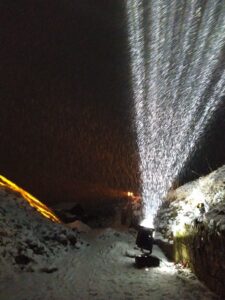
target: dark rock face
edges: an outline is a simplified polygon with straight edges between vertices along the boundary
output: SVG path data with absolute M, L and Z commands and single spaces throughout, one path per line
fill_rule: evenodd
M 161 233 L 163 238 L 159 240 L 158 244 L 166 251 L 169 257 L 185 266 L 190 266 L 199 278 L 206 283 L 206 285 L 214 291 L 223 299 L 225 296 L 225 261 L 224 257 L 225 249 L 225 220 L 224 216 L 225 208 L 225 165 L 214 172 L 193 182 L 187 184 L 169 193 L 167 201 L 159 210 L 156 221 L 157 230 Z
M 225 261 L 224 257 L 225 245 L 225 231 L 219 234 L 210 232 L 207 228 L 202 228 L 191 232 L 187 235 L 182 237 L 176 237 L 175 240 L 174 250 L 175 258 L 176 262 L 181 262 L 185 266 L 190 266 L 197 276 L 210 288 L 217 294 L 223 298 L 225 295 Z
M 81 220 L 81 221 L 85 222 L 88 217 L 85 212 L 85 211 L 81 205 L 79 204 L 75 204 L 70 208 L 66 208 L 56 209 L 54 210 L 56 215 L 60 218 L 61 221 L 65 223 L 69 223 L 77 220 Z
M 32 261 L 32 259 L 25 255 L 19 255 L 15 257 L 15 262 L 20 265 L 26 265 Z
M 75 205 L 71 203 L 71 207 L 68 207 L 68 203 L 62 203 L 55 207 L 54 211 L 57 216 L 65 223 L 72 223 L 75 221 L 80 221 L 88 225 L 93 228 L 101 227 L 120 226 L 138 226 L 142 218 L 142 205 L 140 197 L 136 196 L 129 197 L 128 195 L 123 197 L 111 198 L 112 199 L 102 198 L 96 199 L 96 203 L 99 205 L 92 205 L 92 206 L 87 203 L 84 208 L 80 203 Z

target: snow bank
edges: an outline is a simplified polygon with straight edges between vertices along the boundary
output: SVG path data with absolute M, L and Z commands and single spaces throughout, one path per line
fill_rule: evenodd
M 163 240 L 162 244 L 168 251 L 175 261 L 180 262 L 191 267 L 201 279 L 205 281 L 211 288 L 219 294 L 225 296 L 225 261 L 224 257 L 225 245 L 225 165 L 210 174 L 195 181 L 187 184 L 169 193 L 167 200 L 159 210 L 156 220 L 156 228 L 162 235 Z M 170 246 L 174 243 L 173 247 Z
M 57 270 L 54 264 L 55 257 L 69 251 L 69 249 L 76 247 L 77 233 L 61 224 L 54 223 L 44 217 L 33 208 L 18 194 L 8 189 L 0 187 L 0 258 L 10 268 L 29 271 L 39 270 L 45 272 L 53 272 Z

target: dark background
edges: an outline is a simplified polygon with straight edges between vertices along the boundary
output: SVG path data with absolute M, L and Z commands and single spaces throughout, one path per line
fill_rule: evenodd
M 1 38 L 0 56 L 1 60 L 0 80 L 1 84 L 0 113 L 0 173 L 28 190 L 45 202 L 63 201 L 72 201 L 84 197 L 94 197 L 100 193 L 111 195 L 118 192 L 137 189 L 138 185 L 137 158 L 136 147 L 131 128 L 129 88 L 126 35 L 123 1 L 58 0 L 10 1 L 1 2 L 0 32 Z
M 132 129 L 132 104 L 126 24 L 124 1 L 118 0 L 40 0 L 36 1 L 0 1 L 0 57 L 1 61 L 0 72 L 0 173 L 28 190 L 43 201 L 49 203 L 64 201 L 74 201 L 85 198 L 94 199 L 100 195 L 110 197 L 127 190 L 138 191 L 139 184 L 137 147 Z M 222 109 L 202 146 L 201 151 L 197 153 L 189 167 L 181 176 L 180 184 L 206 173 L 225 162 L 224 110 Z
M 196 149 L 196 151 L 193 155 L 191 160 L 188 163 L 186 167 L 182 172 L 178 181 L 178 185 L 179 185 L 207 174 L 221 166 L 225 163 L 225 96 L 221 94 L 221 101 L 219 106 L 210 123 L 206 129 L 205 134 L 202 138 L 200 143 Z

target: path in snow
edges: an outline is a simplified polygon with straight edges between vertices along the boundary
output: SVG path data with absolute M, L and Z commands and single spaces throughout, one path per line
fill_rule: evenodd
M 191 273 L 177 270 L 173 264 L 169 263 L 159 248 L 155 246 L 153 253 L 162 259 L 161 266 L 157 268 L 145 269 L 136 269 L 134 266 L 134 259 L 127 256 L 127 254 L 133 254 L 139 251 L 134 249 L 135 243 L 135 235 L 127 232 L 119 232 L 112 229 L 107 229 L 101 232 L 93 231 L 84 237 L 85 243 L 80 249 L 69 253 L 65 256 L 61 257 L 56 263 L 59 268 L 57 272 L 50 274 L 34 272 L 32 273 L 11 273 L 7 271 L 4 276 L 0 278 L 0 300 L 74 300 L 102 299 L 125 300 L 142 300 L 149 299 L 153 300 L 162 299 L 186 299 L 201 300 L 216 299 Z

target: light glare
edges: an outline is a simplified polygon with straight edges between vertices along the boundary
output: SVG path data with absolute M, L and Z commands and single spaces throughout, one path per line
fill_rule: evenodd
M 148 219 L 144 219 L 140 224 L 142 226 L 146 228 L 154 228 L 153 220 L 153 216 L 149 216 L 149 218 Z

